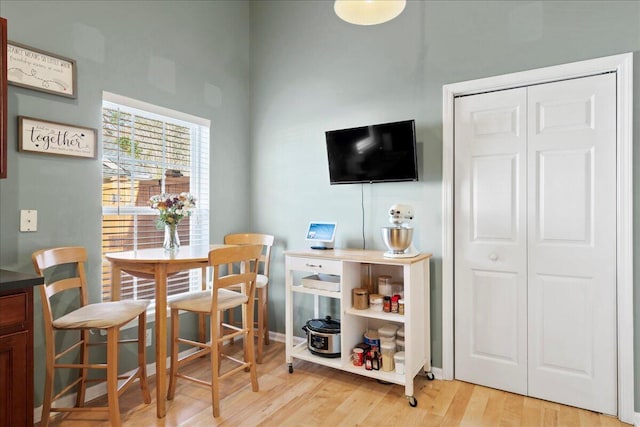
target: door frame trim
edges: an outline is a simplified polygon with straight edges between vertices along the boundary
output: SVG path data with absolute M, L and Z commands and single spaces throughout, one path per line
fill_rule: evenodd
M 617 75 L 617 114 L 616 121 L 617 135 L 616 162 L 617 204 L 616 208 L 617 228 L 617 289 L 618 417 L 622 422 L 634 423 L 634 368 L 633 351 L 634 339 L 633 306 L 633 119 L 633 52 L 498 76 L 443 85 L 443 114 L 442 247 L 443 264 L 442 277 L 442 378 L 452 380 L 454 375 L 454 200 L 454 97 L 574 78 L 615 71 Z

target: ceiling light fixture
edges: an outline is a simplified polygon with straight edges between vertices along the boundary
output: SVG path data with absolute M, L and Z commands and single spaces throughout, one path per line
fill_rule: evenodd
M 374 25 L 383 23 L 391 20 L 398 16 L 404 9 L 406 5 L 406 0 L 336 0 L 334 4 L 334 11 L 341 19 L 347 22 L 358 25 Z

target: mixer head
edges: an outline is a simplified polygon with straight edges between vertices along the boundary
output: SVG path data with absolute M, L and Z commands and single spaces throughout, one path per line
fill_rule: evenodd
M 404 227 L 409 227 L 412 221 L 414 216 L 413 212 L 413 208 L 409 205 L 401 204 L 395 204 L 390 207 L 389 212 L 389 222 L 394 225 Z

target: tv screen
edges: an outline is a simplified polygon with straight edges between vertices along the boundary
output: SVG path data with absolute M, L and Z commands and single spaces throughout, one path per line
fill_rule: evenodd
M 404 121 L 330 131 L 325 132 L 328 158 L 330 180 L 330 184 L 367 183 L 372 183 L 402 181 L 418 181 L 415 129 L 414 120 Z

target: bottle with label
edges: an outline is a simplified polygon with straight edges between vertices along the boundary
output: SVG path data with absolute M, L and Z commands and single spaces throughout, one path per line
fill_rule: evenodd
M 391 310 L 389 310 L 393 313 L 398 313 L 399 311 L 399 305 L 400 295 L 395 295 L 391 297 Z
M 365 369 L 368 370 L 373 370 L 373 355 L 372 351 L 367 351 L 365 357 Z
M 373 351 L 372 358 L 372 369 L 375 370 L 380 370 L 381 360 L 381 356 L 379 352 L 377 351 Z
M 384 296 L 383 299 L 383 312 L 391 312 L 391 297 L 389 296 Z

